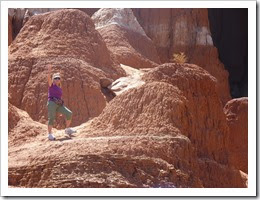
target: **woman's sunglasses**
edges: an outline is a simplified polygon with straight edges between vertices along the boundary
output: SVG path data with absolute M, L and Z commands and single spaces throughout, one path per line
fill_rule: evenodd
M 61 78 L 58 77 L 54 78 L 54 80 L 61 80 L 59 79 Z

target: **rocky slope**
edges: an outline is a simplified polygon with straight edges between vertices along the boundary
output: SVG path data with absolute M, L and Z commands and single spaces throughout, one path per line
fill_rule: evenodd
M 62 84 L 65 103 L 73 112 L 73 125 L 78 125 L 84 122 L 91 117 L 98 116 L 106 105 L 106 100 L 101 90 L 99 82 L 100 78 L 105 77 L 115 79 L 126 74 L 120 66 L 111 58 L 110 53 L 100 35 L 95 29 L 94 25 L 90 17 L 83 12 L 78 10 L 68 9 L 36 15 L 30 18 L 14 41 L 9 47 L 8 74 L 8 87 L 10 96 L 9 100 L 13 105 L 26 111 L 35 120 L 44 123 L 46 122 L 46 112 L 47 92 L 48 88 L 47 83 L 47 65 L 51 63 L 54 67 L 53 72 L 60 72 L 62 77 Z M 57 123 L 61 125 L 64 123 Z
M 230 131 L 230 136 L 228 141 L 228 145 L 230 154 L 230 163 L 236 168 L 243 171 L 243 172 L 248 173 L 248 100 L 247 96 L 242 98 L 234 99 L 230 101 L 225 105 L 224 110 L 227 120 Z
M 141 12 L 133 9 L 138 22 L 130 9 L 101 9 L 90 18 L 86 13 L 77 9 L 64 9 L 31 16 L 9 47 L 8 76 L 9 103 L 8 108 L 8 182 L 11 187 L 67 187 L 147 187 L 240 188 L 247 187 L 247 98 L 231 100 L 224 104 L 229 99 L 225 87 L 226 73 L 217 57 L 216 50 L 211 43 L 205 9 L 163 9 L 145 9 Z M 47 99 L 47 64 L 53 64 L 53 72 L 60 72 L 62 77 L 62 86 L 65 103 L 73 112 L 73 128 L 78 131 L 71 137 L 65 136 L 64 130 L 58 130 L 64 127 L 64 118 L 58 118 L 54 131 L 57 141 L 48 141 L 46 121 L 47 113 L 46 107 Z M 203 65 L 169 63 L 159 64 L 164 58 L 168 63 L 171 52 L 184 51 L 189 57 L 189 61 Z M 158 15 L 150 15 L 156 11 Z M 136 42 L 135 38 L 143 41 Z M 185 32 L 184 27 L 190 30 Z
M 194 141 L 200 155 L 210 157 L 222 163 L 227 163 L 228 157 L 225 145 L 225 141 L 228 134 L 228 128 L 222 108 L 221 103 L 216 91 L 217 82 L 215 78 L 211 76 L 208 72 L 195 65 L 186 64 L 182 65 L 178 64 L 165 64 L 149 72 L 144 76 L 144 80 L 147 82 L 159 81 L 168 83 L 178 87 L 180 89 L 187 100 L 186 108 L 180 119 L 185 119 L 185 121 L 181 123 L 176 120 L 176 126 L 180 129 L 182 133 L 188 136 L 192 142 Z M 179 119 L 175 115 L 177 111 L 172 111 L 171 113 L 173 119 Z M 200 141 L 197 141 L 196 137 L 200 137 Z
M 37 140 L 38 136 L 42 135 L 46 135 L 46 125 L 40 123 L 32 120 L 28 114 L 28 113 L 20 109 L 9 103 L 8 106 L 8 143 L 9 147 L 18 146 L 26 144 L 34 141 Z
M 216 94 L 216 80 L 200 67 L 193 65 L 187 65 L 165 64 L 143 74 L 143 79 L 147 83 L 128 90 L 118 95 L 110 102 L 99 116 L 90 121 L 75 128 L 77 132 L 76 137 L 66 138 L 61 131 L 56 131 L 57 142 L 46 142 L 46 135 L 42 134 L 29 143 L 20 142 L 20 146 L 11 144 L 9 150 L 9 184 L 25 187 L 247 187 L 247 175 L 240 171 L 229 167 L 226 139 L 229 131 L 219 98 Z M 202 102 L 201 107 L 195 106 L 196 101 Z M 213 112 L 207 108 L 215 106 Z M 169 74 L 176 74 L 171 79 Z M 211 99 L 213 105 L 208 105 Z
M 101 8 L 92 17 L 95 24 L 96 29 L 99 31 L 107 45 L 110 50 L 119 62 L 125 65 L 131 66 L 135 68 L 145 68 L 156 67 L 160 63 L 158 55 L 154 45 L 150 38 L 147 37 L 142 27 L 141 27 L 133 14 L 132 10 L 124 8 L 122 9 L 113 8 L 109 9 L 105 9 Z

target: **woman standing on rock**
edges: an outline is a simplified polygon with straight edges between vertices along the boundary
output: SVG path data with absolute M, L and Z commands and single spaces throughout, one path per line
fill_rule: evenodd
M 65 134 L 71 136 L 71 134 L 75 132 L 75 131 L 70 128 L 69 127 L 71 123 L 72 116 L 72 112 L 66 107 L 62 104 L 64 103 L 61 97 L 62 97 L 61 78 L 59 73 L 54 73 L 51 80 L 51 74 L 52 66 L 48 64 L 48 101 L 47 105 L 48 109 L 48 139 L 51 140 L 55 140 L 55 136 L 51 133 L 53 125 L 56 116 L 56 112 L 63 114 L 66 118 L 66 125 Z

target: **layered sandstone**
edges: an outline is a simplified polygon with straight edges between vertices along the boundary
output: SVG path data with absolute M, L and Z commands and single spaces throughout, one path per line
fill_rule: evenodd
M 106 100 L 101 90 L 99 80 L 104 77 L 114 79 L 118 78 L 125 74 L 118 64 L 111 58 L 110 53 L 100 34 L 96 31 L 93 23 L 89 16 L 82 11 L 71 9 L 60 10 L 32 16 L 24 26 L 19 34 L 9 47 L 8 80 L 9 84 L 8 86 L 10 97 L 10 102 L 17 107 L 27 111 L 30 116 L 34 120 L 44 123 L 46 122 L 47 114 L 46 110 L 48 85 L 47 84 L 47 64 L 53 65 L 53 72 L 60 72 L 62 77 L 63 97 L 65 101 L 65 105 L 73 112 L 73 125 L 78 125 L 101 113 L 106 104 Z M 60 127 L 64 126 L 64 122 L 58 122 Z
M 131 9 L 112 8 L 110 9 L 99 9 L 92 17 L 95 24 L 96 28 L 100 33 L 104 39 L 108 47 L 118 61 L 123 64 L 136 68 L 145 68 L 156 67 L 160 63 L 158 55 L 154 45 L 150 38 L 147 37 L 142 27 L 141 27 L 133 14 Z

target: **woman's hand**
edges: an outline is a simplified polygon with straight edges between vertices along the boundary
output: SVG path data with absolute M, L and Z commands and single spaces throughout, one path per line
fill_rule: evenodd
M 48 72 L 50 73 L 52 69 L 52 65 L 49 64 L 48 67 Z

